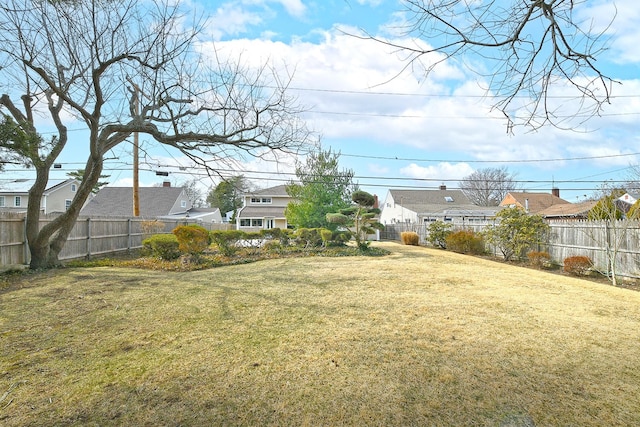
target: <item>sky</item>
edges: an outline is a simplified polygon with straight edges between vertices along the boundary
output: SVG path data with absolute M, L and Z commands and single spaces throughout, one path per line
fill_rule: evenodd
M 507 167 L 525 191 L 549 193 L 552 187 L 560 188 L 560 196 L 571 202 L 583 201 L 605 182 L 616 184 L 629 178 L 632 165 L 640 163 L 640 139 L 638 122 L 640 118 L 640 8 L 635 0 L 592 0 L 577 6 L 576 17 L 605 35 L 609 48 L 596 58 L 598 67 L 617 82 L 612 87 L 611 102 L 599 114 L 570 131 L 548 126 L 535 130 L 519 126 L 509 129 L 507 120 L 494 107 L 498 100 L 488 88 L 486 73 L 490 66 L 477 57 L 451 59 L 441 62 L 428 75 L 418 64 L 408 67 L 403 54 L 375 41 L 358 38 L 352 34 L 366 34 L 423 46 L 430 42 L 399 32 L 407 17 L 400 0 L 247 0 L 213 1 L 188 0 L 190 5 L 210 16 L 201 39 L 202 47 L 237 54 L 257 65 L 268 62 L 291 75 L 290 92 L 305 108 L 302 118 L 316 134 L 325 150 L 330 149 L 340 154 L 340 168 L 353 170 L 359 187 L 384 199 L 390 188 L 434 189 L 443 184 L 457 189 L 459 180 L 478 169 Z M 177 152 L 153 144 L 142 137 L 142 143 L 149 153 L 149 163 L 141 166 L 140 186 L 152 186 L 167 178 L 155 175 L 156 170 L 170 171 L 169 179 L 175 184 L 196 178 L 204 190 L 218 183 L 189 167 L 190 163 Z M 245 159 L 237 163 L 237 169 L 259 188 L 282 184 L 293 178 L 295 159 L 267 162 L 261 159 Z M 130 149 L 124 146 L 113 153 L 105 171 L 111 186 L 131 186 Z M 72 149 L 64 151 L 60 157 L 61 169 L 52 171 L 51 179 L 63 178 L 66 170 L 81 168 L 87 155 Z M 3 173 L 22 177 L 24 173 L 14 170 Z M 551 95 L 563 96 L 567 93 L 560 88 Z

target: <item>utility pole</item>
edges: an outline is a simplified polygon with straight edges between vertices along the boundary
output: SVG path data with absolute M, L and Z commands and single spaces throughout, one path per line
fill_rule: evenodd
M 135 132 L 133 139 L 133 217 L 140 217 L 139 186 L 139 139 L 138 132 Z M 140 116 L 140 106 L 139 97 L 141 92 L 138 86 L 127 77 L 133 88 L 131 91 L 133 96 L 133 109 L 136 116 Z

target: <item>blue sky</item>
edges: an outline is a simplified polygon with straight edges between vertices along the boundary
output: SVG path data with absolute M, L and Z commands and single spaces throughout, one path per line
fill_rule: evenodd
M 520 128 L 508 135 L 506 119 L 490 107 L 496 102 L 485 90 L 486 82 L 464 64 L 482 65 L 476 59 L 443 62 L 426 78 L 422 69 L 415 67 L 402 71 L 406 63 L 382 44 L 345 35 L 363 30 L 378 36 L 400 38 L 405 42 L 426 43 L 393 32 L 404 20 L 402 2 L 395 0 L 254 0 L 210 1 L 190 0 L 190 4 L 205 12 L 210 19 L 202 38 L 202 47 L 238 54 L 256 64 L 270 61 L 276 67 L 295 71 L 291 83 L 291 92 L 307 110 L 303 118 L 321 138 L 323 148 L 341 152 L 340 167 L 353 169 L 360 187 L 384 198 L 388 188 L 437 188 L 441 183 L 455 189 L 458 180 L 480 168 L 506 166 L 529 192 L 548 192 L 554 184 L 566 200 L 574 202 L 592 194 L 604 181 L 620 181 L 629 177 L 629 166 L 640 162 L 639 126 L 640 112 L 640 8 L 635 0 L 612 1 L 591 0 L 578 6 L 580 17 L 597 28 L 604 28 L 617 11 L 616 19 L 606 31 L 610 48 L 598 58 L 598 66 L 608 75 L 621 82 L 613 87 L 611 104 L 606 106 L 601 117 L 593 117 L 577 132 L 545 127 L 536 131 Z M 171 171 L 170 179 L 176 184 L 197 177 L 204 188 L 217 184 L 188 168 L 189 163 L 176 152 L 142 140 L 150 155 L 147 169 Z M 238 162 L 237 169 L 260 187 L 280 184 L 292 177 L 293 159 L 285 159 L 277 163 L 246 159 Z M 130 148 L 125 145 L 112 154 L 115 159 L 106 164 L 112 185 L 131 185 L 131 173 L 127 167 Z M 86 157 L 76 148 L 65 151 L 60 159 L 66 170 L 80 167 Z M 153 185 L 163 180 L 152 172 L 141 172 L 141 186 Z M 53 171 L 51 178 L 62 178 L 65 171 Z

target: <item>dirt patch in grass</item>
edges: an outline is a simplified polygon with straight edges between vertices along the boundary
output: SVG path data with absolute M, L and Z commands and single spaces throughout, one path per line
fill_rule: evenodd
M 383 243 L 393 253 L 385 257 L 316 257 L 275 259 L 200 271 L 178 272 L 106 267 L 70 269 L 18 277 L 0 294 L 0 413 L 0 424 L 9 426 L 40 425 L 519 425 L 640 425 L 640 409 L 635 398 L 640 392 L 640 294 L 587 281 L 436 250 Z

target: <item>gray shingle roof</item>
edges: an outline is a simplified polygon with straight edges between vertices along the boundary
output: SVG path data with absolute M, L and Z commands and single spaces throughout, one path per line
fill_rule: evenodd
M 395 203 L 418 214 L 422 213 L 441 212 L 448 209 L 465 207 L 471 209 L 475 207 L 461 190 L 388 190 Z
M 245 196 L 288 196 L 286 189 L 287 185 L 279 185 L 273 187 L 267 188 L 245 193 Z
M 81 211 L 81 215 L 86 216 L 119 216 L 130 217 L 133 213 L 133 203 L 132 188 L 126 187 L 103 187 L 95 196 Z M 172 209 L 177 201 L 179 206 L 179 198 L 183 191 L 182 187 L 139 187 L 140 212 L 140 216 L 144 218 L 153 218 L 173 214 Z M 185 208 L 181 211 L 185 211 L 190 205 Z

